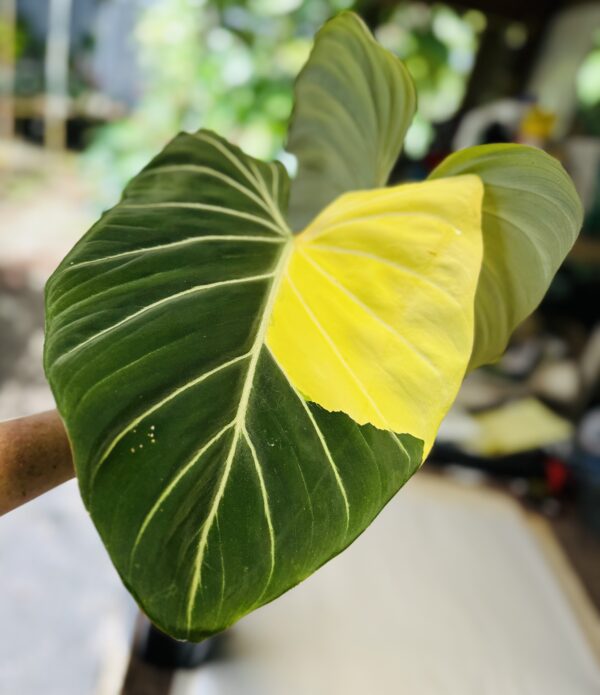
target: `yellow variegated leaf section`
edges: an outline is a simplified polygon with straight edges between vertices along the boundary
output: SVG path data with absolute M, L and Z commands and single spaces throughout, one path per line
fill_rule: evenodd
M 474 332 L 474 299 L 482 258 L 481 210 L 483 187 L 477 175 L 466 176 L 345 194 L 328 206 L 293 242 L 294 247 L 279 288 L 267 337 L 268 346 L 292 383 L 308 399 L 331 411 L 343 411 L 360 424 L 367 423 L 399 433 L 408 433 L 424 441 L 426 454 L 430 449 L 440 423 L 456 395 L 471 355 Z

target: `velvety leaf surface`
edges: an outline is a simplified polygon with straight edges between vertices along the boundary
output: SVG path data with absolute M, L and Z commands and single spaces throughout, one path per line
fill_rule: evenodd
M 295 244 L 283 220 L 288 183 L 282 166 L 255 161 L 210 132 L 178 136 L 126 188 L 122 202 L 103 216 L 62 263 L 47 285 L 46 371 L 70 437 L 83 499 L 123 580 L 151 619 L 174 636 L 196 640 L 219 630 L 293 586 L 350 543 L 415 470 L 422 459 L 422 442 L 414 437 L 357 424 L 346 414 L 329 412 L 308 401 L 288 379 L 264 341 L 282 277 Z
M 484 255 L 475 304 L 475 340 L 470 368 L 497 360 L 505 349 L 509 338 L 515 327 L 535 309 L 545 294 L 553 277 L 573 244 L 582 224 L 581 203 L 569 177 L 558 161 L 539 149 L 513 144 L 498 144 L 467 148 L 448 157 L 431 175 L 431 179 L 475 173 L 483 181 L 485 189 L 482 220 Z
M 328 204 L 345 192 L 384 186 L 401 149 L 405 134 L 412 120 L 416 106 L 416 94 L 410 75 L 399 59 L 376 43 L 367 27 L 357 15 L 345 11 L 327 22 L 317 34 L 312 52 L 306 65 L 298 76 L 295 89 L 295 104 L 286 148 L 298 158 L 298 172 L 293 182 L 288 217 L 294 230 L 301 230 Z

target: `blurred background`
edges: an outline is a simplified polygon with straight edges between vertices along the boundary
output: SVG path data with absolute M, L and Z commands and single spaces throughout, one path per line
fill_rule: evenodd
M 198 669 L 188 669 L 200 656 L 152 638 L 108 561 L 71 482 L 3 518 L 0 523 L 0 695 L 58 694 L 171 693 L 331 695 L 358 693 L 428 695 L 594 695 L 600 687 L 600 2 L 557 0 L 466 0 L 441 3 L 417 0 L 0 0 L 0 420 L 55 407 L 42 372 L 43 284 L 64 255 L 103 210 L 117 202 L 123 185 L 179 130 L 214 129 L 257 158 L 279 158 L 293 174 L 295 161 L 284 149 L 294 78 L 308 57 L 314 33 L 327 18 L 346 8 L 359 12 L 381 43 L 404 60 L 417 86 L 419 108 L 392 179 L 420 180 L 451 151 L 483 142 L 519 142 L 540 146 L 561 160 L 573 178 L 585 208 L 584 230 L 540 308 L 517 332 L 503 360 L 469 376 L 424 468 L 353 547 L 288 595 L 246 619 L 210 647 L 209 660 Z

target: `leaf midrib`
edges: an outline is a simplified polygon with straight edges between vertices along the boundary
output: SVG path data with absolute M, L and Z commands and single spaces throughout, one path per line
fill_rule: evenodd
M 265 342 L 266 335 L 281 282 L 285 274 L 293 248 L 293 240 L 291 234 L 282 248 L 265 302 L 260 323 L 250 353 L 250 360 L 242 388 L 242 392 L 234 421 L 234 431 L 222 474 L 212 503 L 201 530 L 186 607 L 186 617 L 188 628 L 191 632 L 193 622 L 193 612 L 197 594 L 201 586 L 203 562 L 209 536 L 228 482 L 239 441 L 242 436 L 250 439 L 246 427 L 246 416 L 259 358 Z M 271 567 L 263 593 L 267 588 L 273 575 L 274 565 L 274 537 L 264 482 L 259 472 L 260 464 L 254 456 L 253 457 L 261 483 L 261 489 L 270 536 L 271 550 Z

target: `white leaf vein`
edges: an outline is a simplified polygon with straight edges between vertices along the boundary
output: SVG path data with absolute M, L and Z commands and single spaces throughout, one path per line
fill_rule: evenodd
M 198 592 L 202 585 L 202 569 L 209 535 L 224 494 L 231 470 L 240 437 L 243 432 L 256 370 L 280 283 L 293 247 L 290 240 L 282 251 L 267 297 L 258 329 L 250 353 L 250 359 L 243 385 L 235 420 L 234 434 L 219 483 L 201 530 L 188 593 L 186 612 L 188 630 L 192 631 L 194 609 Z
M 275 567 L 275 535 L 272 520 L 268 494 L 265 483 L 263 471 L 253 442 L 244 423 L 243 428 L 243 435 L 250 450 L 260 487 L 263 504 L 264 513 L 267 524 L 269 534 L 270 552 L 270 566 L 268 575 L 263 589 L 257 601 L 260 601 L 266 592 L 272 579 Z
M 386 423 L 386 418 L 383 415 L 375 402 L 372 398 L 362 382 L 354 372 L 338 349 L 335 343 L 306 302 L 288 274 L 286 275 L 291 288 L 307 314 L 330 347 L 337 358 L 344 367 L 361 392 L 365 397 L 382 420 Z M 392 436 L 401 450 L 408 456 L 408 453 L 405 448 L 391 428 L 386 424 L 390 435 Z
M 140 542 L 153 518 L 181 480 L 201 459 L 206 452 L 228 431 L 234 426 L 235 421 L 231 421 L 221 429 L 202 446 L 178 472 L 164 489 L 143 520 L 135 539 L 131 550 L 130 559 L 130 565 L 132 565 Z
M 144 420 L 175 398 L 191 388 L 201 383 L 207 379 L 237 363 L 250 358 L 251 354 L 250 351 L 225 362 L 210 370 L 201 374 L 193 379 L 174 389 L 165 396 L 156 402 L 149 408 L 145 410 L 138 416 L 129 422 L 113 439 L 103 452 L 96 466 L 94 473 L 95 478 L 100 467 L 106 460 L 120 441 L 132 430 Z
M 209 144 L 219 151 L 245 176 L 248 181 L 254 185 L 258 193 L 262 195 L 263 199 L 268 206 L 273 220 L 279 223 L 278 231 L 284 235 L 291 235 L 289 228 L 282 216 L 276 201 L 272 198 L 267 189 L 264 180 L 256 168 L 251 160 L 249 160 L 249 165 L 252 171 L 247 168 L 240 159 L 236 156 L 220 142 L 205 132 L 198 132 L 193 136 Z
M 191 202 L 165 201 L 166 202 L 143 203 L 120 203 L 119 210 L 130 209 L 136 210 L 168 208 L 193 209 L 222 214 L 246 220 L 268 228 L 274 231 L 281 236 L 287 236 L 280 226 L 269 220 L 253 214 L 222 206 L 195 202 Z
M 346 489 L 344 485 L 338 468 L 333 458 L 325 437 L 308 405 L 305 400 L 293 385 L 290 379 L 286 375 L 289 385 L 294 392 L 301 404 L 318 438 L 327 460 L 331 468 L 344 504 L 345 516 L 345 534 L 348 530 L 350 521 L 350 505 Z
M 400 342 L 404 345 L 435 373 L 439 375 L 439 370 L 427 355 L 420 350 L 410 341 L 398 332 L 397 329 L 390 325 L 361 300 L 357 296 L 326 270 L 315 260 L 310 257 L 307 253 L 300 251 L 301 255 L 322 275 L 335 287 L 387 330 Z
M 204 236 L 191 237 L 172 242 L 146 247 L 137 248 L 107 256 L 95 258 L 77 263 L 68 266 L 63 270 L 67 271 L 87 266 L 99 264 L 106 262 L 141 254 L 146 254 L 204 242 L 235 242 L 285 244 L 284 240 L 274 237 L 250 235 L 206 235 Z
M 273 277 L 273 273 L 268 273 L 255 276 L 251 276 L 220 281 L 198 285 L 188 289 L 167 296 L 150 304 L 145 306 L 115 323 L 90 336 L 86 339 L 61 354 L 53 364 L 53 368 L 62 361 L 91 343 L 96 341 L 107 334 L 123 326 L 152 310 L 186 296 L 215 289 L 221 287 L 253 282 L 257 282 L 269 279 Z
M 176 173 L 181 172 L 196 173 L 202 175 L 206 175 L 220 180 L 234 188 L 257 204 L 271 215 L 271 209 L 267 202 L 261 197 L 235 179 L 213 168 L 200 165 L 190 164 L 180 164 L 178 165 L 168 165 L 158 166 L 154 168 L 148 169 L 140 173 L 138 178 L 158 173 Z
M 342 248 L 338 246 L 318 243 L 314 242 L 312 246 L 329 253 L 344 254 L 365 258 L 380 263 L 389 267 L 398 272 L 412 277 L 434 289 L 447 300 L 458 306 L 462 306 L 458 300 L 445 289 L 428 278 L 420 274 L 408 267 L 375 254 L 355 249 Z

